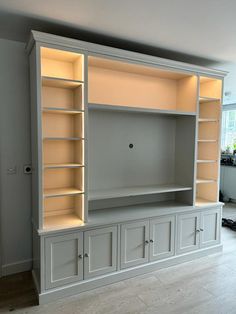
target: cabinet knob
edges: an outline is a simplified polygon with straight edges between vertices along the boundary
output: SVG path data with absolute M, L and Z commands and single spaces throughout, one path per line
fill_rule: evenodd
M 90 256 L 86 253 L 85 252 L 84 257 L 88 257 Z
M 204 231 L 204 229 L 200 228 L 200 231 Z
M 155 241 L 151 239 L 150 238 L 150 243 L 153 243 Z
M 197 228 L 196 233 L 199 233 L 201 231 L 198 229 Z
M 147 240 L 145 240 L 145 244 L 148 244 L 150 242 Z
M 80 253 L 78 256 L 79 259 L 82 259 L 83 257 L 82 253 L 81 255 Z

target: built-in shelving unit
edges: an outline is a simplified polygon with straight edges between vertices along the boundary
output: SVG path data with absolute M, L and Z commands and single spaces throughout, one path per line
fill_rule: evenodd
M 28 48 L 30 59 L 31 118 L 32 184 L 33 274 L 40 301 L 44 303 L 62 297 L 88 290 L 150 271 L 221 251 L 220 232 L 222 203 L 218 202 L 219 184 L 219 143 L 221 112 L 221 91 L 224 72 L 136 53 L 37 32 L 33 32 Z
M 200 87 L 198 123 L 198 145 L 197 149 L 198 151 L 197 168 L 196 191 L 196 198 L 195 205 L 199 206 L 203 206 L 210 202 L 218 202 L 218 184 L 219 162 L 218 164 L 219 156 L 219 141 L 220 129 L 221 107 L 221 102 L 222 84 L 221 80 L 203 77 L 200 77 L 199 82 Z
M 84 132 L 84 87 L 83 76 L 84 58 L 82 54 L 43 47 L 40 49 L 41 55 L 41 79 L 42 85 L 41 90 L 42 128 L 43 150 L 43 214 L 43 228 L 51 228 L 59 223 L 61 227 L 66 226 L 71 219 L 79 224 L 84 220 Z

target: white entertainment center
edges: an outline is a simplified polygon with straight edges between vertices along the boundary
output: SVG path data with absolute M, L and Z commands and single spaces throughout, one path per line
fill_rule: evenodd
M 27 49 L 30 57 L 32 148 L 33 172 L 32 194 L 33 252 L 34 256 L 33 275 L 40 303 L 47 302 L 151 271 L 222 251 L 220 226 L 222 205 L 219 201 L 220 133 L 222 86 L 225 72 L 85 42 L 33 31 Z

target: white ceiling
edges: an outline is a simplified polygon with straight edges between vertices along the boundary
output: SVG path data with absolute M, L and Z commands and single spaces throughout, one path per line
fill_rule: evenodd
M 167 50 L 167 57 L 172 56 L 170 52 L 184 54 L 182 59 L 188 55 L 200 58 L 206 58 L 201 60 L 196 58 L 197 63 L 223 68 L 225 63 L 228 70 L 236 61 L 236 0 L 131 0 L 25 0 L 0 0 L 0 37 L 15 39 L 25 41 L 31 28 L 53 32 L 53 29 L 65 27 L 69 30 L 73 30 L 73 37 L 85 32 L 93 34 L 109 36 L 116 40 L 126 40 L 130 42 L 136 42 L 154 48 L 159 48 Z M 236 74 L 236 66 L 232 66 L 233 70 Z M 54 26 L 51 30 L 49 22 Z

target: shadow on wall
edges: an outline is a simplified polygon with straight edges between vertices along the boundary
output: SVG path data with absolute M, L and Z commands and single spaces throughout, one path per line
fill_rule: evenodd
M 120 38 L 108 36 L 101 33 L 96 33 L 80 28 L 75 28 L 61 23 L 56 20 L 52 21 L 45 19 L 27 17 L 22 15 L 18 15 L 2 11 L 0 15 L 1 24 L 5 26 L 0 28 L 0 38 L 9 38 L 13 40 L 27 42 L 31 29 L 53 34 L 72 38 L 113 47 L 160 57 L 194 64 L 209 67 L 212 65 L 214 66 L 218 63 L 214 60 L 177 52 L 152 46 L 143 44 L 133 41 L 124 40 Z

